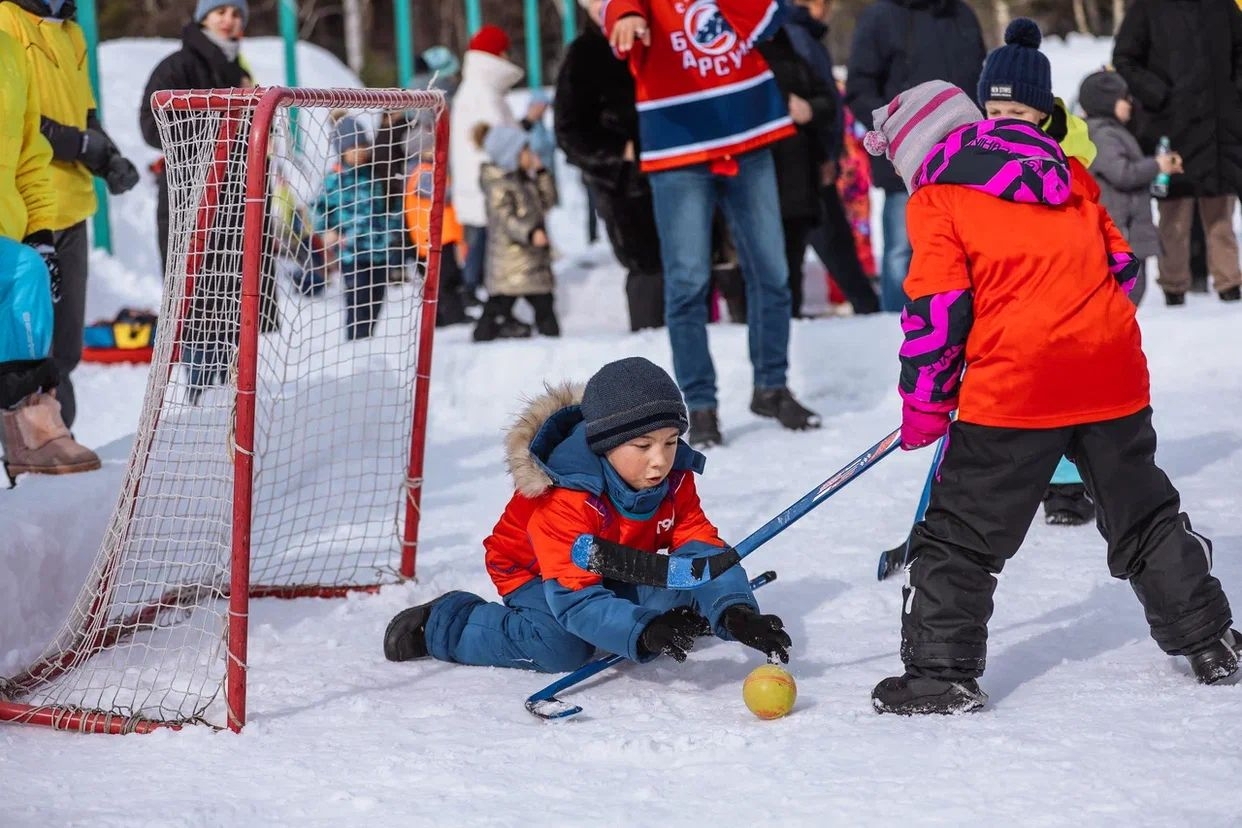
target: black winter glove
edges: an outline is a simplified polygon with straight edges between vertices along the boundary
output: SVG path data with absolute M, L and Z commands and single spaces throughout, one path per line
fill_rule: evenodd
M 103 176 L 110 194 L 117 195 L 127 192 L 137 184 L 140 177 L 135 165 L 117 151 L 112 156 L 109 162 L 107 170 Z
M 78 159 L 93 175 L 102 176 L 107 173 L 110 160 L 117 152 L 115 146 L 105 133 L 96 129 L 88 128 L 82 131 L 82 136 Z
M 792 643 L 790 637 L 784 630 L 783 622 L 778 616 L 771 614 L 760 614 L 747 604 L 738 604 L 726 609 L 721 618 L 722 625 L 727 632 L 740 643 L 758 650 L 768 656 L 770 661 L 779 658 L 782 663 L 789 663 L 788 649 Z
M 32 247 L 41 257 L 49 272 L 51 296 L 53 303 L 59 302 L 61 295 L 61 276 L 58 256 L 54 244 L 54 237 L 52 231 L 42 230 L 31 234 L 24 239 L 24 243 Z
M 702 617 L 691 607 L 677 607 L 663 613 L 650 622 L 640 635 L 638 645 L 647 654 L 658 653 L 668 655 L 678 662 L 684 662 L 693 647 L 696 635 L 702 630 Z

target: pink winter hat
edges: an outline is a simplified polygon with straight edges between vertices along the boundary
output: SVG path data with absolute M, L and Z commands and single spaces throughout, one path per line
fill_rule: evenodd
M 913 192 L 912 183 L 926 157 L 945 136 L 956 128 L 982 120 L 984 116 L 968 95 L 957 87 L 943 81 L 929 81 L 901 93 L 886 106 L 873 111 L 874 129 L 864 136 L 864 146 L 871 155 L 883 155 L 891 161 L 909 191 Z

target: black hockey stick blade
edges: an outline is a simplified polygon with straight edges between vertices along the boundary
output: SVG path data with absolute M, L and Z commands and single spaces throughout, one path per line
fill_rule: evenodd
M 876 580 L 883 581 L 904 568 L 907 544 L 903 543 L 880 554 Z
M 737 551 L 729 547 L 722 547 L 718 552 L 700 557 L 688 557 L 650 553 L 588 534 L 578 536 L 570 554 L 575 565 L 604 577 L 635 584 L 676 589 L 690 589 L 704 585 L 738 563 L 741 557 Z

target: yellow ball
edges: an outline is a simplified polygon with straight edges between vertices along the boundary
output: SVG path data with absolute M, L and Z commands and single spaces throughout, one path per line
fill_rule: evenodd
M 743 699 L 748 709 L 760 719 L 769 720 L 787 715 L 793 707 L 796 699 L 797 691 L 795 680 L 788 672 L 781 667 L 773 664 L 765 664 L 752 671 L 746 678 L 743 685 Z

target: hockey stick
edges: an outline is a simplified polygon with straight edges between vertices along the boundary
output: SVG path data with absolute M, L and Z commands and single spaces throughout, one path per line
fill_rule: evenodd
M 893 548 L 881 553 L 877 573 L 877 580 L 883 581 L 896 572 L 904 568 L 909 561 L 909 548 L 912 536 L 908 534 L 904 542 Z M 923 520 L 929 502 L 932 485 L 944 455 L 946 438 L 942 437 L 938 442 L 915 513 L 912 526 Z
M 623 655 L 610 655 L 596 660 L 561 678 L 526 699 L 525 704 L 526 710 L 540 719 L 549 720 L 565 719 L 582 712 L 582 707 L 557 699 L 556 694 L 572 687 L 627 659 Z M 760 574 L 750 581 L 751 588 L 756 589 L 776 579 L 776 573 L 770 570 Z
M 588 534 L 580 535 L 574 542 L 571 553 L 575 565 L 606 577 L 630 583 L 677 589 L 691 589 L 699 587 L 723 573 L 841 489 L 867 469 L 897 448 L 900 441 L 900 429 L 892 432 L 778 515 L 733 547 L 724 547 L 718 551 L 703 555 L 654 554 L 622 545 Z

